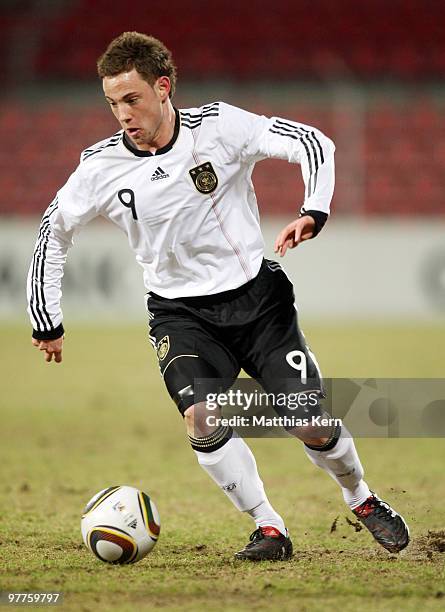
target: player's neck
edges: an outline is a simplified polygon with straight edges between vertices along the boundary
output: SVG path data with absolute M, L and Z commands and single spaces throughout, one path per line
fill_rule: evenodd
M 176 113 L 169 98 L 165 103 L 164 114 L 162 121 L 156 134 L 153 141 L 142 146 L 136 147 L 142 150 L 148 151 L 155 154 L 158 149 L 162 149 L 169 144 L 173 137 L 175 128 Z

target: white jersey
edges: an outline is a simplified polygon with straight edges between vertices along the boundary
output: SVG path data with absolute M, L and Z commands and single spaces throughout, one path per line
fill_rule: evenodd
M 63 271 L 67 251 L 77 231 L 95 217 L 102 216 L 112 221 L 126 233 L 130 246 L 143 270 L 146 289 L 166 298 L 187 297 L 214 294 L 239 287 L 257 275 L 263 258 L 263 241 L 260 229 L 258 208 L 251 177 L 255 163 L 266 158 L 277 158 L 300 164 L 305 185 L 304 211 L 319 211 L 328 214 L 334 187 L 334 144 L 317 129 L 289 120 L 259 116 L 221 102 L 216 102 L 202 107 L 176 111 L 175 131 L 171 142 L 154 154 L 133 148 L 122 131 L 83 151 L 79 165 L 44 214 L 28 278 L 28 309 L 36 337 L 59 337 L 62 319 L 60 303 Z

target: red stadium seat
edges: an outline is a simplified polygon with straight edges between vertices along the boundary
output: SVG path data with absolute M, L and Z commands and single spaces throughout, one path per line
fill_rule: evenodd
M 95 60 L 110 39 L 122 31 L 135 28 L 156 35 L 170 46 L 180 62 L 182 76 L 191 78 L 228 77 L 243 78 L 308 76 L 312 78 L 356 76 L 362 79 L 391 75 L 402 78 L 429 78 L 435 73 L 440 79 L 444 68 L 445 42 L 442 35 L 442 7 L 440 2 L 429 3 L 426 11 L 423 0 L 375 0 L 370 3 L 358 3 L 352 0 L 345 0 L 339 6 L 327 0 L 313 2 L 278 0 L 272 5 L 261 0 L 239 0 L 227 9 L 227 2 L 215 0 L 210 5 L 202 0 L 196 0 L 185 7 L 179 0 L 172 0 L 154 10 L 143 0 L 133 0 L 130 11 L 122 5 L 101 1 L 80 0 L 70 4 L 64 13 L 56 12 L 40 29 L 42 43 L 35 62 L 36 69 L 45 76 L 93 79 Z

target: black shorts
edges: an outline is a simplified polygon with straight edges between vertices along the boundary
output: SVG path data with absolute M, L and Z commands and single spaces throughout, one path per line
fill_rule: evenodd
M 239 288 L 207 296 L 167 299 L 150 292 L 147 296 L 147 308 L 149 316 L 150 339 L 157 352 L 160 369 L 169 392 L 182 413 L 195 402 L 193 391 L 194 379 L 217 378 L 222 380 L 227 390 L 235 380 L 241 368 L 250 376 L 258 381 L 267 393 L 297 393 L 309 391 L 323 392 L 321 376 L 315 359 L 308 347 L 298 325 L 292 284 L 278 263 L 270 260 L 263 260 L 259 273 L 255 278 Z M 187 387 L 190 392 L 179 400 L 178 393 Z

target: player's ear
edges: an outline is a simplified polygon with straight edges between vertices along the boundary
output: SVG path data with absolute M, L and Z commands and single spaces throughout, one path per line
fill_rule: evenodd
M 171 85 L 169 77 L 165 76 L 161 76 L 156 81 L 154 86 L 155 90 L 158 94 L 163 102 L 168 99 L 171 89 Z

